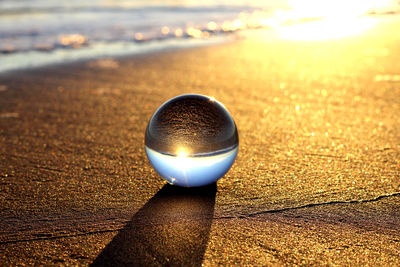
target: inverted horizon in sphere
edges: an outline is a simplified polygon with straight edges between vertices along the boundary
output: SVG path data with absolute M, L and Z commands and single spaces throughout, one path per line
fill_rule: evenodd
M 204 186 L 213 183 L 225 174 L 226 174 L 234 162 L 238 152 L 238 145 L 224 153 L 218 154 L 196 156 L 181 156 L 179 155 L 175 156 L 163 154 L 155 151 L 147 147 L 145 148 L 148 157 L 155 170 L 169 183 L 175 185 L 187 187 L 193 187 Z
M 217 181 L 230 169 L 238 152 L 238 134 L 235 122 L 227 110 L 222 104 L 211 97 L 194 94 L 188 94 L 175 97 L 161 105 L 152 116 L 146 129 L 145 144 L 146 153 L 155 170 L 166 180 L 171 184 L 188 187 L 204 186 Z

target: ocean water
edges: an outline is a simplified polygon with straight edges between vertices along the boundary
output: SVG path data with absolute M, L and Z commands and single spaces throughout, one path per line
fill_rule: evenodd
M 0 71 L 31 67 L 80 59 L 141 53 L 173 47 L 179 47 L 204 45 L 227 41 L 228 35 L 243 26 L 236 22 L 236 26 L 231 23 L 244 14 L 253 12 L 261 9 L 259 5 L 238 1 L 236 5 L 228 4 L 229 1 L 154 1 L 135 0 L 131 1 L 91 0 L 0 0 Z M 278 5 L 279 1 L 274 1 L 274 5 Z M 263 9 L 269 8 L 265 5 Z
M 271 21 L 277 11 L 290 9 L 290 0 L 250 1 L 241 0 L 237 1 L 219 0 L 211 1 L 149 0 L 57 0 L 0 0 L 0 72 L 17 69 L 88 58 L 105 57 L 128 54 L 143 53 L 173 47 L 179 47 L 205 45 L 226 41 L 235 36 L 236 32 L 247 29 L 266 28 L 277 21 Z

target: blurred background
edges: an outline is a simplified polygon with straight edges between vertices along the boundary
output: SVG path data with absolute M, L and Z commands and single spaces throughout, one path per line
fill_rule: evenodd
M 65 62 L 80 59 L 143 53 L 173 47 L 214 44 L 244 37 L 239 33 L 260 29 L 271 29 L 281 38 L 308 41 L 342 37 L 360 32 L 373 24 L 372 17 L 397 14 L 400 10 L 400 0 L 354 0 L 350 1 L 340 0 L 294 0 L 246 1 L 210 0 L 204 1 L 196 0 L 188 1 L 170 0 L 166 1 L 122 0 L 2 0 L 0 4 L 0 71 L 4 71 L 53 63 Z

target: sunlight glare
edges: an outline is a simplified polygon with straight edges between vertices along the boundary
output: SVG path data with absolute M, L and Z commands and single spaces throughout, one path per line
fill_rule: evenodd
M 345 0 L 289 0 L 289 5 L 292 9 L 292 16 L 299 18 L 313 18 L 334 17 L 338 17 L 342 18 L 351 16 L 351 17 L 363 15 L 369 11 L 373 9 L 382 7 L 387 5 L 393 0 L 353 0 L 349 1 Z
M 348 18 L 340 20 L 335 19 L 331 18 L 326 18 L 322 20 L 310 22 L 306 23 L 283 27 L 279 30 L 279 34 L 282 39 L 294 40 L 303 41 L 317 41 L 334 39 L 338 39 L 354 35 L 359 34 L 372 27 L 375 23 L 376 19 L 364 17 L 362 18 L 353 17 L 355 18 Z
M 185 148 L 180 147 L 180 148 L 177 149 L 177 153 L 176 153 L 178 157 L 182 157 L 183 158 L 187 157 L 189 153 L 188 152 Z
M 311 41 L 337 39 L 358 34 L 372 27 L 375 23 L 376 19 L 370 18 L 363 16 L 368 12 L 374 9 L 387 5 L 391 0 L 355 0 L 351 1 L 341 0 L 290 0 L 289 2 L 291 9 L 287 12 L 282 12 L 274 14 L 279 18 L 283 18 L 288 21 L 295 21 L 299 22 L 303 21 L 303 23 L 296 23 L 291 25 L 283 26 L 278 29 L 280 37 L 284 39 L 294 40 Z

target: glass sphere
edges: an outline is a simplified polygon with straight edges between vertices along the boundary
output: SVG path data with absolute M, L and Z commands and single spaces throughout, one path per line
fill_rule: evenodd
M 160 175 L 171 184 L 187 187 L 204 186 L 215 182 L 229 170 L 237 156 L 239 139 L 236 125 L 232 117 L 224 106 L 213 98 L 208 96 L 193 94 L 188 94 L 175 97 L 166 102 L 158 108 L 152 116 L 147 127 L 145 137 L 145 150 L 151 164 Z

